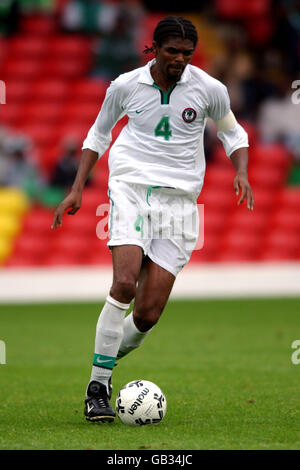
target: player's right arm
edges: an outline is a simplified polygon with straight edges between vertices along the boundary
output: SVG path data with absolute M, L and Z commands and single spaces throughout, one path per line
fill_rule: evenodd
M 215 81 L 215 86 L 210 89 L 210 104 L 208 108 L 208 116 L 214 120 L 217 126 L 217 136 L 222 141 L 226 154 L 233 164 L 236 170 L 236 175 L 233 184 L 236 195 L 241 192 L 241 196 L 238 202 L 238 206 L 246 199 L 248 209 L 253 211 L 254 205 L 254 199 L 251 187 L 249 183 L 247 170 L 248 166 L 248 135 L 241 125 L 237 121 L 233 113 L 230 109 L 230 101 L 227 89 L 221 82 Z
M 111 132 L 116 123 L 125 113 L 125 107 L 124 103 L 126 96 L 126 88 L 118 83 L 118 79 L 110 84 L 110 86 L 107 90 L 106 95 L 99 113 L 94 124 L 90 129 L 86 138 L 83 143 L 82 150 L 83 150 L 78 169 L 70 194 L 60 203 L 55 212 L 51 228 L 55 230 L 58 226 L 62 226 L 62 217 L 65 211 L 69 209 L 68 214 L 73 215 L 79 210 L 81 206 L 82 194 L 85 183 L 93 167 L 97 161 L 104 153 L 109 146 L 111 139 Z
M 70 193 L 66 197 L 59 205 L 55 211 L 51 228 L 55 230 L 58 226 L 62 226 L 62 217 L 65 211 L 69 209 L 68 214 L 73 215 L 79 210 L 81 206 L 82 194 L 86 181 L 93 167 L 98 159 L 98 154 L 90 149 L 84 149 L 82 154 L 76 176 Z

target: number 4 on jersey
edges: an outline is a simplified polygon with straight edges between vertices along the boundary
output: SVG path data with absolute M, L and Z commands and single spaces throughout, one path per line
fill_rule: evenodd
M 155 137 L 160 136 L 164 137 L 165 140 L 169 140 L 170 136 L 172 135 L 172 131 L 170 130 L 169 121 L 169 116 L 164 116 L 159 122 L 156 127 L 155 130 Z

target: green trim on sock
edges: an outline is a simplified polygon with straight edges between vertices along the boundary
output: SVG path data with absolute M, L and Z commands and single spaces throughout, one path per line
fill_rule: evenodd
M 93 366 L 100 367 L 101 367 L 112 370 L 114 366 L 116 359 L 116 357 L 113 357 L 95 353 L 94 356 L 93 362 Z

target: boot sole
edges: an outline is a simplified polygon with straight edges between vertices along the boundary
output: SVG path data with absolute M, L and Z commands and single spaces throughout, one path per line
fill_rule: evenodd
M 101 422 L 105 423 L 106 422 L 110 423 L 114 421 L 115 417 L 113 416 L 96 416 L 94 417 L 86 417 L 86 420 L 92 422 Z

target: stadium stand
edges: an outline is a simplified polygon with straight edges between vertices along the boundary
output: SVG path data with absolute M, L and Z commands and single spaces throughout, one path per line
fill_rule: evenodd
M 90 78 L 89 72 L 93 59 L 93 37 L 77 33 L 63 33 L 56 18 L 68 1 L 58 1 L 54 12 L 21 15 L 18 33 L 1 39 L 0 46 L 0 77 L 7 85 L 7 104 L 0 109 L 0 126 L 8 126 L 11 133 L 30 135 L 34 148 L 34 153 L 42 174 L 49 177 L 60 156 L 62 138 L 73 135 L 82 141 L 99 111 L 108 83 L 103 79 Z M 253 213 L 248 212 L 245 207 L 237 207 L 232 183 L 234 171 L 220 144 L 216 143 L 212 156 L 212 162 L 207 165 L 204 187 L 198 202 L 205 205 L 205 237 L 204 248 L 193 253 L 191 262 L 264 261 L 300 260 L 300 225 L 299 221 L 300 187 L 287 187 L 287 176 L 292 163 L 291 152 L 281 143 L 267 143 L 260 140 L 258 128 L 254 122 L 241 120 L 249 135 L 250 145 L 250 162 L 249 177 L 255 196 L 255 209 Z M 63 228 L 54 233 L 50 230 L 53 208 L 36 199 L 29 201 L 25 191 L 14 188 L 0 188 L 0 266 L 34 266 L 93 265 L 110 264 L 111 256 L 106 244 L 107 240 L 98 240 L 95 228 L 101 217 L 95 215 L 99 202 L 108 204 L 107 187 L 108 168 L 107 151 L 95 168 L 90 186 L 84 192 L 82 207 L 75 217 L 65 215 Z M 235 0 L 215 0 L 217 15 L 224 20 L 262 17 L 269 11 L 270 2 L 261 0 L 242 2 Z M 201 29 L 201 41 L 193 63 L 202 67 L 209 63 L 211 55 L 222 47 L 213 27 L 209 27 L 203 17 L 187 14 Z M 146 13 L 137 43 L 139 50 L 151 42 L 153 27 L 164 14 Z M 125 117 L 113 130 L 113 142 L 126 121 Z M 146 59 L 141 56 L 141 64 Z

